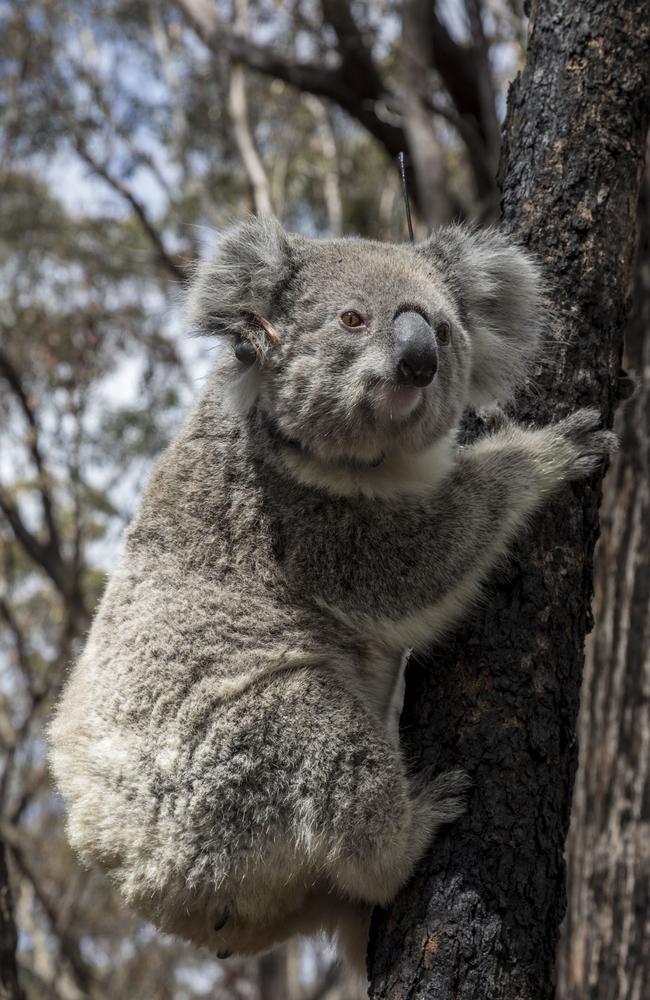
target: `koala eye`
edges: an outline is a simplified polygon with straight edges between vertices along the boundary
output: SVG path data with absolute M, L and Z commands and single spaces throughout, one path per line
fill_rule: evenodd
M 358 312 L 354 310 L 347 310 L 340 314 L 340 321 L 343 326 L 352 329 L 359 329 L 366 326 L 365 318 Z
M 451 341 L 451 327 L 449 323 L 444 321 L 436 326 L 435 332 L 436 340 L 440 346 L 445 346 Z

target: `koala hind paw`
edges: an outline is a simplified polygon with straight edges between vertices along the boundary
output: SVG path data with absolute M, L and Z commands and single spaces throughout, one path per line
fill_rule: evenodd
M 452 822 L 465 813 L 467 806 L 467 794 L 473 785 L 470 776 L 464 771 L 459 769 L 439 774 L 432 780 L 428 780 L 427 771 L 420 775 L 417 782 L 419 789 L 418 799 L 425 804 L 431 819 L 436 826 Z

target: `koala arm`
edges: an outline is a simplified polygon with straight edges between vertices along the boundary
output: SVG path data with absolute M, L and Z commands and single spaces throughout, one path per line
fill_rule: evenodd
M 320 562 L 310 570 L 321 589 L 317 601 L 348 623 L 381 629 L 382 620 L 393 635 L 398 622 L 404 622 L 404 645 L 417 644 L 420 628 L 415 625 L 422 622 L 422 641 L 456 621 L 479 591 L 482 582 L 533 513 L 565 482 L 587 477 L 617 444 L 614 434 L 597 429 L 600 417 L 597 411 L 583 410 L 559 423 L 540 429 L 524 429 L 513 424 L 470 447 L 460 449 L 453 467 L 442 483 L 427 497 L 408 496 L 382 501 L 358 500 L 349 520 L 338 514 L 338 524 L 330 525 L 329 538 L 337 537 L 336 556 L 322 550 L 313 532 L 311 537 L 313 558 Z M 315 585 L 306 576 L 302 584 L 313 591 Z

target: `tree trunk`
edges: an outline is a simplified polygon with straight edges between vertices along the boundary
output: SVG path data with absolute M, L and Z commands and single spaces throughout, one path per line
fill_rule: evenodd
M 375 913 L 369 958 L 372 1000 L 395 998 L 453 1000 L 550 1000 L 554 992 L 554 954 L 565 903 L 563 851 L 576 763 L 576 722 L 585 635 L 591 625 L 592 555 L 598 530 L 599 475 L 587 484 L 569 485 L 537 520 L 497 583 L 490 588 L 483 610 L 455 639 L 409 670 L 403 736 L 415 767 L 441 771 L 461 765 L 475 781 L 467 816 L 437 840 L 431 855 L 389 911 Z M 533 6 L 527 66 L 510 93 L 501 171 L 504 225 L 546 262 L 553 312 L 548 363 L 537 371 L 533 390 L 518 400 L 518 419 L 544 423 L 585 405 L 597 405 L 611 421 L 634 250 L 635 219 L 649 111 L 649 33 L 645 0 L 542 0 Z
M 15 955 L 16 951 L 16 930 L 14 922 L 4 845 L 0 840 L 0 1000 L 23 1000 L 23 994 L 18 983 Z
M 634 398 L 616 415 L 622 446 L 612 465 L 604 491 L 602 510 L 603 534 L 596 552 L 595 587 L 595 629 L 587 645 L 584 690 L 579 718 L 580 758 L 568 847 L 568 910 L 559 948 L 558 1000 L 640 1000 L 650 994 L 650 438 L 650 175 L 647 171 L 639 206 L 640 242 L 636 271 L 632 318 L 626 334 L 625 366 L 642 378 Z

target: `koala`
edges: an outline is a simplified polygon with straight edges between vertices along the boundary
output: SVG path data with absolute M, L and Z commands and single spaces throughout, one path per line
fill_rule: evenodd
M 545 322 L 543 284 L 536 262 L 499 232 L 445 226 L 423 243 L 394 245 L 354 238 L 314 240 L 286 233 L 275 219 L 250 219 L 224 234 L 218 256 L 199 265 L 188 298 L 194 328 L 227 344 L 191 415 L 154 471 L 90 631 L 85 650 L 72 672 L 50 729 L 52 770 L 69 808 L 69 838 L 83 860 L 103 867 L 129 904 L 164 931 L 180 935 L 222 956 L 258 954 L 295 934 L 329 934 L 355 966 L 363 969 L 371 910 L 394 899 L 430 846 L 436 829 L 462 813 L 467 777 L 457 770 L 428 781 L 413 773 L 398 739 L 405 649 L 427 647 L 463 617 L 513 539 L 552 493 L 595 470 L 616 443 L 589 409 L 548 427 L 527 429 L 510 422 L 468 447 L 457 443 L 463 411 L 507 399 L 525 379 Z

